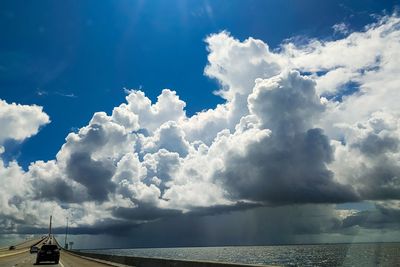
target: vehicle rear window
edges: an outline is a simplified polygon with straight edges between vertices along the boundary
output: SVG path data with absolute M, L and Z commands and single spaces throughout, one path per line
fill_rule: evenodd
M 43 245 L 41 249 L 42 250 L 54 250 L 59 248 L 55 245 Z

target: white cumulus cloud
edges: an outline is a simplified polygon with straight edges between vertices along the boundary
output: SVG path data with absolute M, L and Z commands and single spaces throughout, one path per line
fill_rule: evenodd
M 221 86 L 218 93 L 226 102 L 188 117 L 185 111 L 186 104 L 174 90 L 163 89 L 154 104 L 140 89 L 127 91 L 126 102 L 114 108 L 111 114 L 96 112 L 88 124 L 75 133 L 70 133 L 54 160 L 33 162 L 27 171 L 22 170 L 16 161 L 6 165 L 0 160 L 0 180 L 8 186 L 2 188 L 0 222 L 7 233 L 30 223 L 37 217 L 28 210 L 37 208 L 44 213 L 39 203 L 59 214 L 73 213 L 75 227 L 88 230 L 90 226 L 101 231 L 131 225 L 184 214 L 212 214 L 258 206 L 304 205 L 329 205 L 329 218 L 335 221 L 333 227 L 340 227 L 341 222 L 352 227 L 362 214 L 351 212 L 332 212 L 334 204 L 355 201 L 395 201 L 400 199 L 399 167 L 400 153 L 399 114 L 400 54 L 400 19 L 394 15 L 382 18 L 362 31 L 351 33 L 341 39 L 330 41 L 313 39 L 301 46 L 292 42 L 286 42 L 277 50 L 271 50 L 265 42 L 252 38 L 240 41 L 224 31 L 207 37 L 208 63 L 205 67 L 205 75 L 218 81 Z M 21 141 L 37 133 L 40 127 L 50 121 L 41 107 L 12 104 L 0 101 L 0 146 L 7 138 Z M 388 210 L 398 210 L 397 206 L 384 207 L 377 204 L 378 213 Z M 333 28 L 343 33 L 342 24 Z M 307 214 L 313 211 L 307 206 Z

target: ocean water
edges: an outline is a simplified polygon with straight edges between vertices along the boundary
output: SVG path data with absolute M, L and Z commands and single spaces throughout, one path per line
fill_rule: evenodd
M 268 246 L 240 246 L 218 247 L 198 247 L 176 248 L 156 248 L 134 249 L 115 249 L 93 250 L 84 250 L 88 252 L 128 256 L 132 256 L 162 258 L 194 260 L 221 261 L 221 262 L 255 264 L 265 264 L 285 266 L 391 266 L 400 266 L 400 243 L 370 243 L 366 244 L 334 244 L 300 245 Z

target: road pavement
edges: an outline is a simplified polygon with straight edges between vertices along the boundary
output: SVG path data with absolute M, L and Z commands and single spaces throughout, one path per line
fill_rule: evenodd
M 32 245 L 39 241 L 38 239 L 25 242 L 18 245 L 16 250 L 12 250 L 0 251 L 0 267 L 18 267 L 37 266 L 35 263 L 37 254 L 30 254 L 29 249 Z M 55 264 L 51 262 L 44 262 L 39 265 L 48 266 L 74 267 L 101 267 L 106 266 L 110 267 L 110 264 L 105 264 L 80 257 L 67 252 L 61 250 L 59 264 Z
M 36 260 L 36 254 L 31 254 L 27 252 L 16 255 L 9 256 L 0 258 L 0 267 L 18 267 L 39 266 L 41 265 L 46 266 L 50 266 L 73 267 L 101 267 L 105 266 L 110 267 L 110 265 L 97 262 L 82 258 L 63 251 L 61 251 L 59 264 L 55 264 L 51 262 L 44 262 L 38 265 L 35 264 Z

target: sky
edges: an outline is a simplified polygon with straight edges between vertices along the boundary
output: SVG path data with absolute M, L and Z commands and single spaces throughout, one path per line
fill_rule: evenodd
M 0 233 L 3 239 L 46 232 L 49 215 L 53 215 L 56 234 L 63 233 L 69 217 L 71 238 L 78 247 L 143 247 L 280 244 L 294 243 L 400 241 L 400 121 L 399 117 L 400 23 L 398 1 L 258 1 L 252 0 L 190 1 L 69 1 L 64 3 L 25 1 L 1 1 L 0 7 L 0 112 Z

